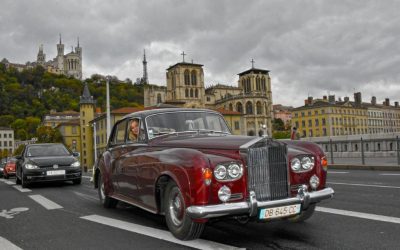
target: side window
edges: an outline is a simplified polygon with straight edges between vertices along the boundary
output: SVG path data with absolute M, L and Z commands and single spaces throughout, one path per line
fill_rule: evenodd
M 118 127 L 116 127 L 114 136 L 113 140 L 113 144 L 119 144 L 124 143 L 125 139 L 126 127 L 126 122 L 122 122 L 115 125 Z
M 144 127 L 144 123 L 139 119 L 138 118 L 134 118 L 130 120 L 128 124 L 128 141 L 133 142 L 144 142 L 146 139 Z

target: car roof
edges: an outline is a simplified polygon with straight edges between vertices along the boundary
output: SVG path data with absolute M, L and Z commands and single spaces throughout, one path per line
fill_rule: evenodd
M 138 117 L 138 116 L 142 118 L 146 117 L 150 115 L 166 113 L 173 112 L 186 112 L 190 111 L 195 112 L 206 112 L 210 113 L 221 114 L 218 112 L 213 110 L 207 109 L 187 108 L 163 108 L 161 109 L 154 109 L 141 111 L 132 113 L 127 115 L 123 117 L 123 119 L 133 117 Z

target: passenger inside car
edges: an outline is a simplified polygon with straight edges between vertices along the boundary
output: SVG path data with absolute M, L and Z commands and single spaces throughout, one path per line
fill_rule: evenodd
M 137 119 L 133 119 L 130 123 L 129 127 L 130 129 L 129 136 L 129 140 L 132 141 L 138 141 L 139 133 L 139 120 Z

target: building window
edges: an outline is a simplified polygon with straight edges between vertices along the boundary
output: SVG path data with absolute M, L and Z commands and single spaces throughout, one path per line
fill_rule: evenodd
M 261 102 L 257 102 L 256 106 L 257 112 L 257 114 L 262 114 L 262 107 Z
M 239 130 L 240 128 L 240 126 L 239 121 L 235 121 L 234 124 L 234 126 L 235 130 Z
M 304 129 L 302 132 L 302 137 L 306 137 L 306 131 Z
M 72 134 L 77 134 L 77 128 L 78 127 L 74 126 L 72 128 Z
M 323 128 L 323 136 L 327 136 L 327 132 L 326 128 Z
M 308 126 L 311 127 L 312 127 L 312 120 L 310 120 L 312 119 L 308 120 Z
M 233 104 L 231 102 L 229 105 L 229 110 L 232 111 L 233 111 Z
M 194 69 L 191 74 L 192 85 L 197 85 L 197 79 L 196 72 Z
M 243 113 L 243 108 L 241 103 L 239 101 L 236 105 L 236 111 L 242 113 Z
M 303 119 L 302 123 L 302 127 L 305 127 L 305 121 Z
M 185 97 L 189 97 L 189 89 L 185 89 Z
M 253 114 L 253 107 L 251 102 L 250 101 L 246 103 L 246 114 Z
M 314 114 L 317 115 L 318 115 L 318 111 L 315 111 Z
M 265 77 L 262 77 L 261 82 L 261 87 L 264 92 L 266 91 L 266 81 Z
M 184 84 L 186 85 L 190 85 L 190 75 L 189 70 L 185 70 L 184 75 Z
M 162 98 L 160 93 L 158 93 L 157 96 L 157 104 L 162 103 Z
M 190 89 L 190 97 L 193 97 L 193 89 Z
M 319 126 L 319 119 L 315 119 L 315 126 Z
M 257 77 L 256 80 L 256 89 L 257 91 L 261 91 L 261 82 L 259 77 Z
M 322 125 L 326 125 L 326 121 L 325 118 L 322 118 Z
M 295 127 L 298 128 L 299 126 L 299 122 L 297 120 L 295 123 Z
M 198 98 L 198 89 L 195 89 L 195 98 Z
M 206 98 L 209 103 L 211 100 L 211 99 L 208 95 L 207 98 Z

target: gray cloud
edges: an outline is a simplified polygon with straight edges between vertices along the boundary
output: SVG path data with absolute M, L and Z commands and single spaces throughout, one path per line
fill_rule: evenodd
M 392 100 L 399 100 L 400 82 L 400 42 L 400 17 L 397 12 L 400 8 L 400 1 L 272 1 L 247 1 L 243 0 L 223 1 L 187 1 L 179 0 L 157 1 L 153 0 L 141 1 L 23 1 L 3 0 L 0 12 L 0 59 L 4 57 L 13 62 L 35 61 L 39 44 L 44 44 L 48 60 L 56 56 L 57 35 L 61 32 L 67 53 L 75 45 L 78 35 L 83 48 L 84 74 L 87 78 L 94 73 L 117 75 L 121 79 L 142 77 L 142 49 L 146 49 L 150 82 L 165 86 L 165 68 L 182 60 L 180 54 L 184 49 L 187 61 L 204 64 L 206 85 L 218 83 L 236 85 L 239 73 L 249 68 L 251 58 L 256 61 L 255 67 L 271 70 L 274 103 L 299 106 L 308 95 L 320 97 L 329 93 L 338 96 L 352 96 L 354 91 L 361 91 L 366 102 L 374 95 L 380 100 L 388 97 Z

